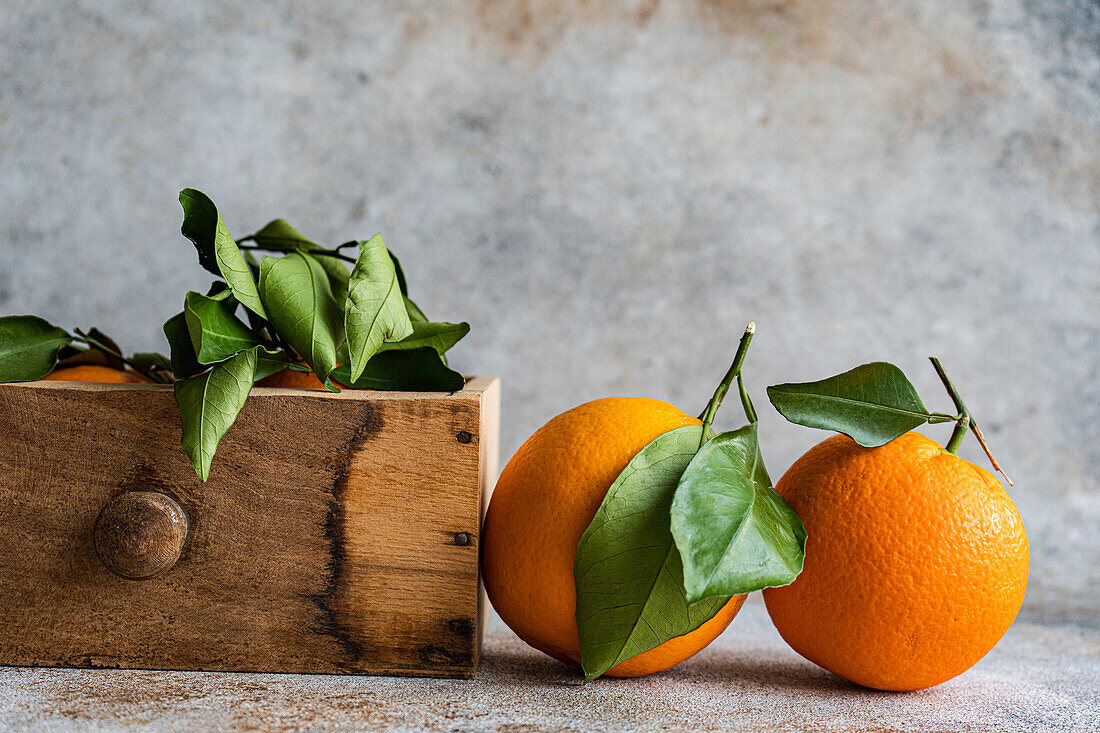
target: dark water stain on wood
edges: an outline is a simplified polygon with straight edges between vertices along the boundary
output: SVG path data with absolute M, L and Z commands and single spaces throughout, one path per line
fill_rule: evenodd
M 360 660 L 364 651 L 360 643 L 353 638 L 354 629 L 342 623 L 338 609 L 334 605 L 346 564 L 346 542 L 344 508 L 344 498 L 347 485 L 347 468 L 353 456 L 376 434 L 381 430 L 383 423 L 378 411 L 371 405 L 363 405 L 360 425 L 343 445 L 340 460 L 331 470 L 334 478 L 324 525 L 324 536 L 329 549 L 324 582 L 320 590 L 310 598 L 321 613 L 320 622 L 314 630 L 332 637 L 343 651 L 349 663 L 354 664 Z

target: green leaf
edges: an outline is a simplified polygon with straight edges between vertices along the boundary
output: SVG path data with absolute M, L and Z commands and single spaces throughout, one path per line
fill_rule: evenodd
M 310 366 L 323 383 L 337 365 L 337 352 L 344 340 L 341 308 L 334 299 L 330 281 L 324 269 L 312 258 L 296 251 L 281 258 L 266 257 L 261 261 L 260 292 L 268 310 L 270 322 L 279 334 Z
M 290 364 L 290 356 L 284 352 L 280 351 L 273 354 L 275 355 L 265 355 L 265 352 L 261 352 L 257 362 L 257 366 L 254 376 L 254 381 L 258 381 L 286 369 Z
M 159 353 L 151 352 L 137 352 L 130 357 L 130 362 L 137 371 L 159 382 L 172 381 L 164 377 L 165 374 L 172 374 L 172 368 L 170 359 Z
M 86 334 L 90 339 L 99 345 L 107 349 L 106 353 L 113 355 L 120 355 L 122 351 L 117 342 L 105 334 L 100 329 L 93 327 Z
M 234 305 L 238 302 L 232 297 L 232 293 L 224 281 L 214 281 L 206 293 L 206 297 L 221 301 L 227 301 Z
M 388 253 L 392 262 L 402 297 L 403 296 L 407 297 L 408 293 L 407 281 L 402 267 L 398 258 L 391 252 Z
M 344 302 L 347 297 L 351 273 L 343 261 L 327 255 L 311 254 L 304 255 L 316 261 L 325 271 L 329 278 L 334 299 L 339 303 Z
M 785 384 L 767 387 L 768 396 L 775 408 L 789 421 L 810 427 L 836 431 L 847 435 L 864 447 L 878 447 L 927 422 L 930 415 L 913 386 L 898 367 L 884 362 L 875 362 L 860 366 L 842 374 L 816 382 Z
M 178 379 L 183 379 L 196 374 L 203 369 L 197 358 L 186 320 L 185 313 L 181 312 L 170 318 L 162 327 L 170 348 L 172 374 Z
M 402 297 L 393 261 L 385 247 L 379 234 L 370 240 L 360 243 L 360 251 L 351 275 L 345 309 L 345 329 L 350 357 L 351 376 L 354 382 L 363 372 L 367 363 L 379 349 L 384 341 L 400 341 L 413 333 L 412 325 Z
M 24 315 L 0 317 L 0 382 L 18 382 L 38 380 L 50 373 L 57 363 L 59 352 L 73 341 L 71 336 L 65 331 L 36 316 Z
M 594 679 L 621 662 L 698 628 L 720 610 L 728 598 L 710 598 L 690 605 L 685 598 L 681 561 L 669 528 L 669 511 L 677 484 L 699 446 L 702 426 L 687 426 L 664 433 L 641 450 L 615 480 L 578 544 L 574 573 L 577 591 L 577 622 L 580 639 L 581 660 L 586 680 Z
M 253 347 L 215 365 L 205 373 L 177 381 L 174 386 L 175 397 L 180 410 L 183 432 L 181 444 L 201 481 L 208 479 L 212 462 L 217 446 L 235 420 L 253 386 L 258 354 L 262 347 Z
M 315 253 L 319 250 L 327 251 L 323 246 L 309 239 L 284 219 L 275 219 L 267 224 L 251 237 L 258 247 L 271 251 Z M 339 303 L 346 297 L 350 275 L 347 266 L 335 256 L 312 254 L 313 258 L 325 269 L 329 276 L 334 295 Z
M 308 238 L 282 218 L 271 221 L 250 237 L 259 247 L 272 251 L 307 251 L 323 248 Z
M 85 340 L 91 350 L 96 351 L 103 355 L 103 364 L 111 368 L 122 370 L 126 369 L 126 364 L 122 357 L 122 351 L 117 343 L 98 328 L 93 327 L 86 332 L 79 329 L 74 329 L 75 334 Z
M 405 303 L 407 312 L 412 323 L 426 323 L 430 321 L 414 301 L 408 298 L 408 288 L 405 274 L 398 258 L 390 251 L 390 257 L 393 263 L 395 272 L 403 299 Z
M 418 348 L 425 346 L 433 347 L 441 356 L 469 333 L 470 328 L 469 323 L 413 322 L 411 335 L 399 341 L 386 342 L 381 346 L 380 351 L 403 350 Z
M 370 359 L 358 380 L 352 380 L 348 365 L 342 365 L 332 372 L 332 378 L 344 386 L 354 389 L 375 389 L 393 391 L 455 392 L 463 388 L 465 380 L 461 374 L 447 367 L 439 353 L 433 347 L 420 347 L 415 349 L 380 352 Z
M 200 264 L 208 271 L 223 278 L 238 301 L 261 317 L 267 317 L 247 261 L 229 232 L 212 201 L 202 192 L 192 189 L 185 189 L 178 195 L 184 210 L 184 218 L 181 233 L 193 242 L 198 252 Z
M 418 306 L 412 300 L 405 296 L 403 299 L 411 324 L 430 322 L 428 318 Z
M 801 520 L 773 488 L 759 451 L 757 422 L 738 429 L 720 434 L 703 445 L 688 465 L 680 479 L 671 507 L 671 531 L 683 563 L 684 585 L 689 603 L 711 596 L 727 597 L 790 584 L 802 570 L 806 536 Z
M 247 326 L 233 314 L 233 306 L 216 297 L 208 297 L 194 291 L 186 294 L 184 313 L 187 326 L 198 362 L 202 364 L 210 364 L 222 361 L 236 353 L 262 343 L 261 339 Z

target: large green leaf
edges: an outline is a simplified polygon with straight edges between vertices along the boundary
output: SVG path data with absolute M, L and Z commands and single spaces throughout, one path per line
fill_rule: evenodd
M 264 307 L 247 261 L 222 220 L 215 205 L 205 194 L 194 189 L 185 189 L 178 195 L 184 210 L 184 218 L 181 233 L 193 242 L 198 252 L 200 264 L 211 273 L 222 276 L 237 300 L 258 315 L 266 318 Z
M 236 419 L 253 385 L 258 356 L 261 347 L 253 347 L 215 365 L 205 373 L 177 381 L 174 386 L 175 397 L 180 410 L 183 430 L 182 446 L 201 481 L 206 481 L 209 476 L 212 461 L 218 444 Z
M 186 295 L 184 313 L 187 325 L 197 359 L 201 364 L 210 364 L 224 360 L 236 353 L 262 343 L 261 339 L 247 326 L 233 314 L 233 308 L 224 301 L 192 291 Z
M 760 454 L 756 422 L 739 429 L 720 434 L 702 446 L 683 472 L 671 506 L 671 531 L 683 563 L 684 583 L 687 599 L 691 602 L 710 596 L 726 597 L 789 584 L 798 576 L 803 566 L 806 532 L 800 519 L 774 489 Z
M 324 269 L 312 258 L 300 252 L 292 252 L 281 258 L 266 257 L 261 261 L 260 290 L 269 315 L 268 319 L 281 336 L 310 366 L 323 383 L 337 365 L 337 351 L 344 340 L 341 310 L 333 295 L 330 281 Z
M 913 386 L 898 367 L 883 361 L 862 365 L 842 374 L 815 382 L 784 384 L 767 387 L 767 392 L 772 404 L 789 421 L 810 427 L 836 431 L 847 435 L 861 445 L 868 447 L 880 446 L 927 422 L 930 415 Z
M 720 610 L 729 598 L 709 598 L 690 605 L 685 598 L 680 554 L 675 547 L 669 525 L 669 511 L 677 484 L 699 446 L 702 426 L 687 426 L 664 433 L 641 450 L 615 480 L 578 544 L 574 571 L 577 593 L 576 618 L 580 637 L 581 659 L 586 680 L 594 679 L 621 662 L 698 628 Z
M 412 333 L 407 337 L 398 341 L 388 341 L 381 346 L 380 351 L 405 350 L 429 346 L 442 355 L 469 333 L 470 327 L 468 323 L 412 322 Z
M 0 316 L 0 382 L 18 382 L 38 380 L 50 373 L 57 363 L 59 352 L 71 343 L 72 339 L 67 332 L 38 317 L 29 315 Z
M 357 380 L 352 380 L 349 365 L 342 365 L 332 372 L 332 378 L 344 386 L 355 389 L 374 389 L 392 391 L 424 391 L 453 392 L 463 389 L 466 380 L 461 374 L 447 367 L 438 351 L 431 347 L 424 346 L 414 349 L 379 352 L 368 362 L 363 372 Z
M 163 326 L 163 330 L 170 347 L 171 369 L 176 379 L 183 379 L 196 374 L 203 369 L 197 358 L 186 320 L 185 313 L 181 312 L 167 320 Z
M 357 380 L 370 360 L 385 341 L 399 341 L 412 334 L 413 328 L 401 292 L 393 261 L 379 234 L 370 240 L 362 243 L 351 275 L 345 307 L 345 329 L 350 358 L 351 380 Z

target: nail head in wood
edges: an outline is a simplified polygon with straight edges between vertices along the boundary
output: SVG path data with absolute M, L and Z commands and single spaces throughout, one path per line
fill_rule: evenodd
M 187 537 L 188 523 L 186 514 L 175 500 L 161 493 L 144 491 L 131 491 L 113 497 L 102 509 L 97 519 L 94 534 L 95 552 L 104 566 L 119 577 L 132 580 L 148 579 L 168 571 L 177 562 Z
M 471 443 L 473 437 L 471 433 L 463 430 L 458 432 L 456 436 L 459 443 L 467 444 Z
M 454 544 L 460 546 L 465 546 L 470 544 L 471 538 L 469 534 L 464 532 L 459 532 L 454 535 Z

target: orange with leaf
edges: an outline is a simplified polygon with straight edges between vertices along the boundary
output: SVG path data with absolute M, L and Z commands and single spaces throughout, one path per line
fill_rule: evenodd
M 985 440 L 962 399 L 937 360 L 932 360 L 956 407 L 958 414 L 929 413 L 908 379 L 893 364 L 873 363 L 817 383 L 777 385 L 768 389 L 774 405 L 792 422 L 843 432 L 812 448 L 789 469 L 775 487 L 804 521 L 808 536 L 804 571 L 792 585 L 764 591 L 768 611 L 781 635 L 798 653 L 827 669 L 860 685 L 886 690 L 916 690 L 936 685 L 967 670 L 993 648 L 1012 623 L 1021 606 L 1027 584 L 1029 548 L 1020 514 L 999 481 L 989 472 L 955 455 L 969 428 L 989 454 Z M 910 430 L 922 423 L 955 422 L 955 429 L 946 447 Z
M 741 368 L 755 327 L 749 325 L 733 364 L 700 417 L 692 417 L 663 401 L 638 398 L 608 398 L 581 405 L 552 419 L 525 442 L 503 471 L 492 496 L 482 532 L 482 573 L 487 592 L 500 617 L 527 643 L 568 664 L 581 667 L 587 680 L 603 675 L 630 677 L 663 671 L 700 651 L 724 630 L 741 607 L 748 592 L 791 582 L 801 569 L 805 537 L 801 522 L 773 489 L 760 457 L 755 412 L 742 383 Z M 749 425 L 716 436 L 710 427 L 723 398 L 735 379 Z

